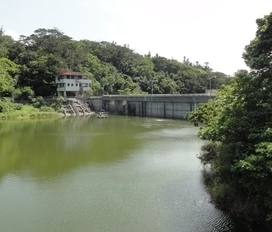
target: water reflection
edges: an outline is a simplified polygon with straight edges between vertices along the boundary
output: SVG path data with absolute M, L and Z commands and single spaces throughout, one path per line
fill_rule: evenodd
M 113 116 L 106 119 L 98 119 L 94 117 L 79 117 L 45 121 L 4 122 L 0 124 L 0 203 L 1 207 L 0 216 L 1 229 L 6 232 L 29 231 L 69 231 L 98 231 L 127 231 L 134 232 L 147 231 L 151 232 L 208 231 L 234 231 L 233 223 L 212 205 L 202 183 L 200 163 L 195 156 L 203 142 L 196 137 L 197 129 L 186 122 L 178 121 Z
M 128 150 L 133 150 L 137 144 L 133 139 L 134 133 L 132 134 L 125 120 L 117 125 L 113 120 L 98 120 L 93 117 L 72 117 L 70 118 L 46 121 L 10 122 L 1 123 L 0 136 L 4 139 L 1 139 L 0 144 L 1 163 L 0 164 L 0 178 L 6 173 L 25 171 L 30 171 L 38 175 L 54 175 L 62 172 L 67 171 L 80 165 L 92 162 L 97 163 L 112 162 L 118 159 L 122 159 L 129 154 Z

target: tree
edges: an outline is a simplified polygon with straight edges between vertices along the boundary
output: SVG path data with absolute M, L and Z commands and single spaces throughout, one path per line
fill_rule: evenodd
M 95 85 L 92 90 L 92 94 L 100 94 L 107 93 L 111 94 L 126 93 L 134 94 L 147 93 L 165 94 L 176 93 L 203 93 L 207 84 L 207 79 L 210 75 L 210 71 L 198 63 L 197 66 L 188 61 L 183 63 L 173 59 L 169 59 L 157 55 L 153 57 L 149 54 L 144 56 L 137 53 L 127 45 L 122 46 L 114 42 L 97 42 L 85 40 L 77 41 L 66 35 L 56 28 L 51 29 L 39 28 L 34 33 L 29 36 L 21 36 L 19 41 L 13 41 L 11 37 L 4 35 L 3 29 L 0 30 L 0 57 L 4 57 L 12 61 L 18 65 L 18 80 L 15 88 L 21 89 L 30 87 L 34 92 L 36 96 L 53 96 L 56 90 L 55 81 L 55 74 L 61 69 L 70 69 L 74 71 L 91 73 Z
M 7 58 L 8 56 L 10 47 L 13 45 L 13 39 L 11 37 L 4 34 L 4 30 L 1 26 L 0 31 L 0 59 L 1 57 L 5 57 Z
M 255 39 L 250 42 L 250 44 L 245 47 L 245 52 L 243 53 L 243 57 L 246 63 L 251 69 L 256 71 L 259 72 L 271 72 L 272 68 L 272 45 L 271 47 L 272 41 L 272 13 L 270 13 L 270 14 L 256 20 L 257 26 L 257 30 Z
M 82 71 L 83 67 L 87 66 L 88 64 L 88 52 L 85 48 L 85 44 L 79 41 L 66 41 L 62 43 L 62 53 L 60 59 L 63 59 L 68 69 L 76 71 Z
M 36 51 L 40 49 L 44 51 L 46 53 L 53 54 L 57 56 L 62 56 L 64 51 L 63 50 L 65 47 L 65 42 L 71 41 L 71 37 L 68 36 L 56 28 L 50 29 L 38 28 L 40 29 L 35 30 L 34 33 L 25 39 L 28 43 L 29 47 Z
M 11 96 L 11 94 L 14 90 L 15 85 L 17 80 L 16 81 L 16 76 L 18 69 L 17 70 L 17 65 L 13 62 L 6 58 L 0 58 L 0 96 Z
M 251 73 L 241 70 L 236 73 L 232 84 L 219 91 L 217 97 L 206 104 L 204 104 L 195 112 L 192 113 L 187 117 L 194 122 L 202 122 L 206 124 L 204 128 L 200 130 L 199 134 L 201 138 L 212 141 L 212 143 L 203 147 L 200 158 L 203 163 L 211 165 L 209 188 L 212 197 L 219 206 L 236 216 L 245 218 L 250 221 L 257 221 L 260 223 L 272 222 L 272 124 L 271 120 L 272 116 L 272 86 L 271 79 L 272 69 L 271 65 L 272 31 L 272 14 L 257 20 L 258 29 L 256 34 L 256 38 L 246 47 L 243 55 L 246 62 L 252 70 Z
M 172 77 L 171 79 L 169 75 L 161 75 L 160 77 L 159 75 L 158 85 L 159 93 L 162 94 L 177 94 L 179 93 L 178 88 L 178 86 L 174 79 Z
M 71 68 L 76 71 L 80 71 L 81 66 L 87 59 L 84 52 L 83 45 L 79 42 L 72 41 L 70 37 L 65 35 L 57 29 L 41 29 L 35 30 L 34 34 L 27 37 L 22 37 L 19 43 L 14 45 L 11 54 L 14 60 L 16 60 L 20 65 L 20 72 L 18 82 L 18 87 L 22 88 L 28 86 L 32 88 L 36 95 L 41 96 L 50 96 L 54 95 L 56 91 L 55 76 L 59 69 Z

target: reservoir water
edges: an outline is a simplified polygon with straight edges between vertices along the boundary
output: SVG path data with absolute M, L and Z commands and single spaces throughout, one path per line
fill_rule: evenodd
M 32 121 L 5 121 L 0 123 L 0 231 L 7 232 L 146 232 L 177 232 L 234 231 L 234 226 L 230 219 L 212 205 L 202 183 L 202 166 L 196 156 L 204 142 L 197 137 L 197 129 L 186 121 L 131 117 L 114 116 L 104 119 L 99 119 L 94 116 L 52 120 Z

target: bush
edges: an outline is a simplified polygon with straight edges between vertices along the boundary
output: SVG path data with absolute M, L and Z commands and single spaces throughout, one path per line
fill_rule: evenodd
M 52 108 L 57 111 L 60 111 L 63 101 L 64 103 L 64 98 L 62 97 L 58 97 L 56 101 L 52 104 L 51 105 Z
M 18 110 L 18 111 L 22 109 L 23 108 L 23 104 L 19 103 L 14 103 L 14 110 Z
M 0 98 L 0 112 L 5 113 L 9 113 L 14 111 L 14 104 L 12 99 L 10 98 Z
M 41 112 L 54 112 L 55 110 L 51 107 L 45 106 L 41 106 L 40 109 Z
M 33 90 L 28 86 L 26 86 L 20 89 L 16 89 L 15 94 L 14 92 L 15 96 L 15 99 L 18 101 L 25 101 L 29 102 L 33 99 L 35 94 Z
M 213 163 L 215 162 L 218 152 L 218 151 L 220 148 L 220 143 L 218 142 L 211 142 L 202 146 L 200 155 L 198 157 L 204 165 L 211 164 L 213 167 Z

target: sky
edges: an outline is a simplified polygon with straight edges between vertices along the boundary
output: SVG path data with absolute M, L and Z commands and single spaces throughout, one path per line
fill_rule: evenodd
M 246 45 L 255 38 L 256 28 L 256 19 L 272 13 L 272 0 L 266 0 L 159 0 L 1 0 L 0 23 L 4 30 L 6 35 L 10 35 L 17 39 L 22 35 L 29 36 L 36 30 L 40 28 L 52 29 L 56 28 L 76 40 L 82 40 L 115 42 L 119 45 L 127 45 L 137 53 L 144 55 L 150 52 L 152 56 L 158 55 L 170 59 L 174 59 L 182 62 L 185 56 L 193 63 L 198 62 L 203 65 L 208 62 L 213 71 L 223 72 L 228 75 L 232 75 L 240 69 L 248 69 L 242 58 L 242 54 Z

